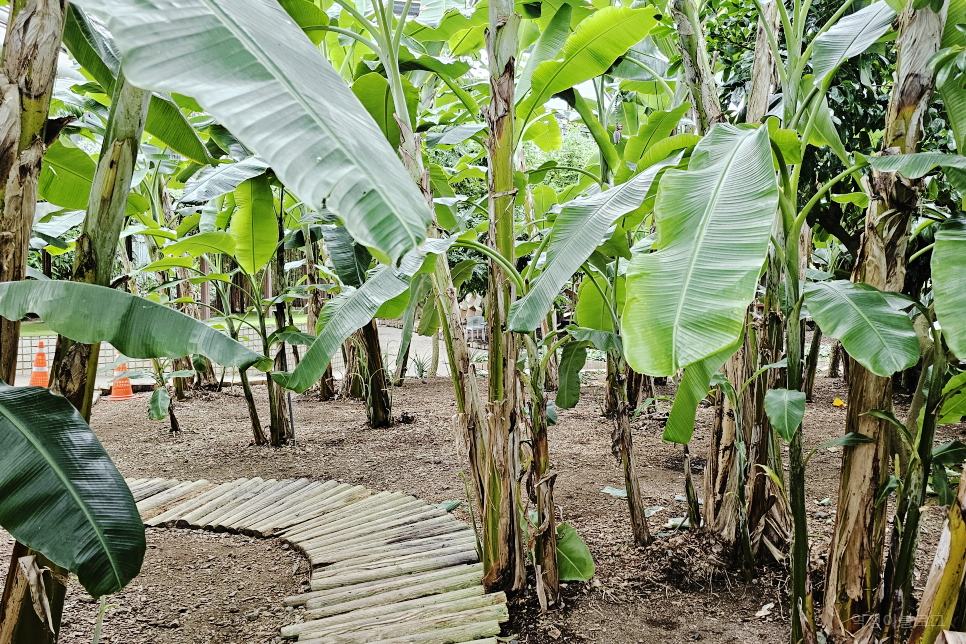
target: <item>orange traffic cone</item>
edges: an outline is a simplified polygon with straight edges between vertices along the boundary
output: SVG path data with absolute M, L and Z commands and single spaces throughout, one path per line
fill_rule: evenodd
M 47 388 L 49 383 L 49 378 L 47 361 L 43 341 L 38 342 L 38 350 L 33 363 L 32 371 L 29 386 L 35 386 Z
M 126 377 L 115 379 L 112 384 L 111 393 L 105 400 L 123 400 L 135 398 L 132 389 L 130 379 Z M 115 376 L 127 371 L 126 362 L 115 368 Z

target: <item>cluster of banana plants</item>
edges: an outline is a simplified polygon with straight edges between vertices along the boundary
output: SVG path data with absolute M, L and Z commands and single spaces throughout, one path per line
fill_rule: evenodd
M 966 302 L 961 289 L 966 253 L 961 214 L 919 203 L 927 177 L 941 176 L 962 194 L 964 156 L 918 151 L 935 81 L 959 150 L 966 130 L 961 0 L 844 2 L 830 11 L 807 0 L 751 2 L 746 19 L 758 33 L 746 105 L 727 104 L 720 95 L 707 4 L 689 0 L 642 3 L 485 0 L 475 5 L 347 0 L 80 0 L 49 20 L 77 65 L 65 79 L 36 71 L 42 102 L 16 115 L 21 139 L 1 168 L 33 168 L 41 206 L 3 194 L 3 221 L 19 232 L 0 277 L 0 377 L 13 378 L 18 319 L 34 312 L 60 334 L 51 385 L 89 420 L 99 342 L 109 341 L 126 356 L 173 360 L 171 377 L 213 372 L 209 361 L 240 369 L 256 443 L 282 444 L 295 434 L 285 390 L 332 389 L 332 359 L 343 352 L 345 389 L 362 397 L 374 428 L 392 423 L 390 386 L 403 373 L 413 332 L 443 338 L 457 403 L 456 434 L 467 463 L 488 588 L 523 589 L 528 558 L 534 564 L 538 598 L 545 609 L 557 605 L 560 581 L 593 575 L 589 552 L 570 527 L 557 521 L 549 438 L 557 410 L 576 406 L 588 348 L 605 352 L 613 453 L 624 471 L 632 535 L 637 546 L 650 542 L 631 427 L 634 411 L 653 402 L 652 377 L 673 377 L 678 388 L 663 437 L 688 449 L 699 403 L 714 389 L 716 407 L 702 513 L 688 477 L 689 519 L 735 547 L 750 578 L 764 553 L 780 561 L 790 549 L 791 642 L 815 641 L 818 622 L 809 580 L 804 411 L 822 334 L 841 343 L 851 362 L 842 477 L 820 625 L 830 637 L 933 641 L 935 631 L 901 627 L 895 618 L 915 615 L 912 580 L 922 507 L 930 484 L 952 508 L 948 530 L 957 539 L 966 500 L 949 489 L 947 469 L 963 459 L 959 445 L 934 446 L 937 425 L 963 416 Z M 829 97 L 843 65 L 895 40 L 897 56 L 879 154 L 845 148 Z M 461 320 L 459 290 L 481 265 L 486 269 L 487 378 L 478 380 Z M 866 219 L 851 272 L 845 271 L 834 240 L 811 241 L 817 214 L 834 202 L 859 205 Z M 946 566 L 937 562 L 919 617 L 951 617 L 963 576 Z M 0 499 L 0 522 L 27 545 L 72 571 L 80 565 L 17 524 L 25 508 Z M 50 256 L 73 251 L 70 280 L 24 280 L 28 246 Z M 552 158 L 575 129 L 594 149 L 587 162 L 527 164 L 538 152 Z M 380 346 L 376 318 L 402 318 L 404 332 L 393 375 Z M 900 422 L 892 407 L 892 376 L 919 367 L 910 414 Z M 246 368 L 269 370 L 270 438 L 262 430 Z M 806 186 L 801 174 L 821 154 L 841 169 L 828 181 Z M 908 261 L 930 254 L 931 275 L 911 293 L 903 281 Z M 12 31 L 3 48 L 7 60 L 29 51 Z M 557 324 L 561 293 L 570 293 L 571 325 Z M 888 495 L 897 496 L 889 547 L 885 548 Z M 906 250 L 914 236 L 935 241 L 908 259 Z M 295 307 L 307 309 L 309 333 L 294 328 Z M 260 354 L 236 342 L 249 332 L 261 340 Z M 809 322 L 817 338 L 806 355 L 803 332 Z M 122 586 L 131 577 L 116 575 L 96 591 Z M 21 440 L 33 444 L 28 423 L 15 423 Z M 40 0 L 25 0 L 15 11 L 39 11 Z M 116 472 L 107 468 L 103 486 L 119 487 Z

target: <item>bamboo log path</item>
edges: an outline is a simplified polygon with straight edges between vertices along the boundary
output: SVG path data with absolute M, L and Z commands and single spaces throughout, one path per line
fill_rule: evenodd
M 312 570 L 309 592 L 284 599 L 287 606 L 304 606 L 306 621 L 282 628 L 281 637 L 311 644 L 497 644 L 501 623 L 509 619 L 505 593 L 485 594 L 473 530 L 438 506 L 399 492 L 379 492 L 334 481 L 264 480 L 256 477 L 217 484 L 204 480 L 188 482 L 162 478 L 126 479 L 145 525 L 153 527 L 182 527 L 281 539 L 308 557 Z

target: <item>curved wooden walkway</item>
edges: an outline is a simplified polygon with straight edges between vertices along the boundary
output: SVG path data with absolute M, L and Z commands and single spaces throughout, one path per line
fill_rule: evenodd
M 442 508 L 401 493 L 378 492 L 334 481 L 272 480 L 253 478 L 215 485 L 207 481 L 183 482 L 171 479 L 127 479 L 146 526 L 173 526 L 281 538 L 306 555 L 312 567 L 311 592 L 286 598 L 286 605 L 306 607 L 305 622 L 283 628 L 281 636 L 312 644 L 496 644 L 501 622 L 509 619 L 504 593 L 486 594 L 481 584 L 482 572 L 473 531 Z

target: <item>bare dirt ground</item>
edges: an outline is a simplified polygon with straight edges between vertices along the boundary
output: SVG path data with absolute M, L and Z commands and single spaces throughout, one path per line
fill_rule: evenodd
M 663 534 L 648 551 L 633 548 L 625 501 L 601 493 L 603 486 L 623 487 L 622 471 L 610 452 L 610 420 L 601 416 L 602 384 L 589 384 L 576 409 L 559 411 L 559 423 L 550 430 L 551 467 L 559 473 L 554 496 L 562 519 L 571 523 L 586 540 L 596 561 L 597 574 L 590 582 L 567 584 L 563 608 L 541 617 L 532 593 L 514 599 L 504 635 L 514 635 L 520 644 L 563 642 L 630 644 L 649 642 L 783 642 L 787 640 L 786 570 L 776 565 L 748 584 L 714 566 L 714 543 L 670 532 L 662 527 L 670 518 L 684 516 L 684 479 L 681 447 L 661 442 L 662 418 L 636 420 L 634 428 L 646 504 L 666 508 L 650 517 L 651 532 Z M 250 426 L 240 387 L 219 394 L 198 391 L 176 408 L 183 434 L 171 438 L 167 423 L 147 420 L 147 397 L 121 402 L 99 402 L 94 409 L 92 426 L 125 477 L 153 476 L 221 482 L 241 477 L 335 479 L 376 489 L 399 490 L 434 502 L 466 498 L 450 424 L 455 406 L 450 379 L 407 380 L 394 394 L 394 415 L 412 415 L 412 422 L 377 431 L 367 427 L 362 402 L 351 400 L 320 402 L 309 396 L 293 397 L 298 445 L 276 449 L 250 446 Z M 199 532 L 151 530 L 144 572 L 123 593 L 109 599 L 104 641 L 143 644 L 273 642 L 280 626 L 299 618 L 282 608 L 281 597 L 298 591 L 306 579 L 304 562 L 271 542 Z M 810 462 L 808 484 L 813 555 L 819 568 L 830 537 L 836 502 L 841 449 L 821 449 Z M 844 433 L 845 409 L 831 405 L 835 398 L 847 398 L 842 381 L 819 378 L 805 419 L 807 450 Z M 88 641 L 97 607 L 76 586 L 69 597 L 64 631 L 75 641 Z M 692 464 L 700 465 L 707 450 L 712 409 L 699 408 L 697 432 L 691 446 Z M 927 512 L 920 570 L 928 568 L 942 519 L 938 510 Z M 964 426 L 940 427 L 940 442 L 966 434 Z M 267 423 L 267 397 L 262 386 L 255 391 Z M 10 544 L 0 535 L 0 556 L 4 561 Z M 465 520 L 470 519 L 462 507 L 455 511 Z M 695 467 L 699 491 L 701 467 Z

